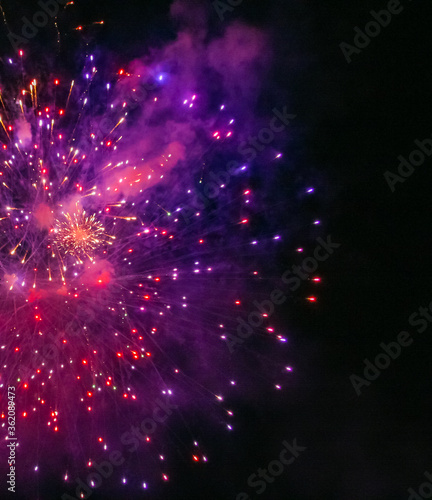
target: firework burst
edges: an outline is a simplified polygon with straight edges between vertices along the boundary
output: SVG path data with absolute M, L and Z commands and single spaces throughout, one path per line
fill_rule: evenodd
M 122 485 L 128 482 L 128 472 L 142 488 L 147 488 L 151 478 L 169 481 L 164 425 L 143 427 L 131 437 L 127 433 L 163 406 L 208 416 L 229 431 L 233 429 L 234 412 L 224 393 L 235 399 L 236 377 L 244 368 L 232 365 L 226 341 L 240 314 L 247 314 L 253 291 L 262 294 L 263 268 L 283 240 L 274 224 L 251 227 L 251 219 L 263 217 L 263 201 L 251 186 L 251 166 L 237 150 L 243 132 L 237 124 L 238 99 L 226 88 L 209 89 L 193 74 L 205 74 L 182 53 L 182 38 L 148 60 L 132 61 L 127 69 L 97 68 L 97 56 L 85 54 L 82 72 L 71 80 L 46 68 L 37 77 L 25 71 L 25 55 L 7 60 L 1 69 L 0 268 L 3 274 L 0 318 L 1 388 L 16 387 L 19 398 L 20 445 L 26 472 L 55 475 L 65 488 L 76 490 L 75 478 L 91 473 L 94 464 L 120 449 L 127 463 L 120 471 Z M 239 40 L 231 34 L 206 49 L 211 72 L 229 71 L 245 86 L 250 79 L 238 72 L 264 60 L 255 29 L 243 28 Z M 242 62 L 226 67 L 213 58 L 221 44 L 237 44 L 250 44 L 249 51 L 240 51 Z M 287 341 L 267 313 L 261 313 L 258 337 L 281 346 Z M 180 444 L 193 464 L 207 462 L 206 452 L 187 425 L 187 438 Z M 263 155 L 267 170 L 281 160 L 283 154 L 272 145 Z M 281 390 L 281 378 L 291 372 L 282 364 L 269 386 Z M 138 448 L 143 458 L 141 468 L 133 457 Z M 82 490 L 95 487 L 90 478 Z M 49 453 L 53 446 L 60 451 L 54 456 Z M 149 456 L 158 458 L 156 467 Z M 242 105 L 247 110 L 249 98 Z
M 97 220 L 96 214 L 87 215 L 85 211 L 77 210 L 76 212 L 64 214 L 64 221 L 57 220 L 54 230 L 54 240 L 56 245 L 67 254 L 72 255 L 77 258 L 80 263 L 84 263 L 82 259 L 86 257 L 91 261 L 94 260 L 92 256 L 96 250 L 102 246 L 105 241 L 111 244 L 108 240 L 109 236 L 105 234 L 105 229 L 101 222 Z

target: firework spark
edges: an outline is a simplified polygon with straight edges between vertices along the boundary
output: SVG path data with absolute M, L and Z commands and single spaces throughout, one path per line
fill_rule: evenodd
M 101 222 L 97 220 L 96 214 L 87 215 L 85 211 L 78 210 L 72 213 L 65 213 L 63 221 L 57 219 L 54 231 L 54 240 L 58 247 L 68 254 L 75 256 L 81 264 L 83 263 L 82 258 L 86 257 L 93 261 L 93 254 L 105 242 L 112 243 L 108 241 L 109 236 L 105 234 L 105 229 Z

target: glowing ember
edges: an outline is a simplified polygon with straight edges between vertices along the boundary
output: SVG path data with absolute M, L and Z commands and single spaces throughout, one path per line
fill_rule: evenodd
M 80 211 L 71 214 L 67 213 L 63 215 L 66 220 L 62 221 L 58 220 L 54 231 L 56 244 L 66 253 L 75 256 L 80 260 L 84 257 L 89 257 L 92 261 L 92 253 L 102 245 L 107 239 L 104 226 L 97 219 L 95 214 L 88 216 L 85 211 Z

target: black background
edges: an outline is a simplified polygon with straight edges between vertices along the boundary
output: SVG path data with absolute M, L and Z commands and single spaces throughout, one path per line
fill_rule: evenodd
M 419 489 L 425 470 L 432 471 L 431 414 L 431 325 L 420 335 L 408 323 L 409 315 L 432 301 L 431 272 L 431 158 L 415 169 L 415 173 L 392 193 L 383 176 L 386 169 L 396 173 L 398 154 L 408 155 L 415 148 L 413 140 L 432 136 L 431 5 L 427 2 L 403 2 L 404 10 L 348 65 L 338 45 L 343 41 L 352 43 L 355 25 L 363 28 L 370 19 L 369 10 L 385 8 L 385 1 L 324 2 L 287 0 L 245 1 L 226 20 L 242 19 L 272 31 L 277 62 L 273 73 L 304 127 L 302 160 L 317 169 L 326 181 L 327 199 L 320 214 L 334 240 L 342 246 L 320 270 L 324 280 L 316 308 L 299 306 L 285 318 L 295 329 L 296 372 L 291 388 L 282 396 L 269 394 L 268 399 L 237 409 L 237 430 L 225 441 L 211 440 L 211 427 L 207 428 L 211 462 L 203 469 L 179 462 L 173 478 L 156 496 L 141 493 L 129 498 L 234 500 L 238 492 L 247 491 L 253 498 L 286 499 L 394 500 L 408 498 L 407 488 Z M 97 34 L 98 42 L 126 61 L 139 54 L 145 44 L 174 37 L 174 30 L 167 22 L 170 1 L 103 1 L 76 2 L 77 25 L 104 19 L 106 24 Z M 372 360 L 380 350 L 379 343 L 393 341 L 401 330 L 411 331 L 415 342 L 358 397 L 349 380 L 351 373 L 362 374 L 364 358 Z M 248 476 L 278 457 L 284 439 L 294 439 L 308 448 L 261 496 L 254 496 L 246 484 Z M 12 25 L 32 2 L 2 2 Z M 38 499 L 60 498 L 62 492 L 53 485 L 41 484 Z M 124 498 L 114 485 L 112 496 L 94 493 L 91 498 Z M 212 10 L 214 30 L 220 21 Z M 1 42 L 8 52 L 7 41 L 3 32 Z

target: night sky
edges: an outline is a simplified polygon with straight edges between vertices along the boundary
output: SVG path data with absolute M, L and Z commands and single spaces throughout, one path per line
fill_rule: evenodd
M 432 253 L 431 212 L 432 153 L 404 179 L 398 174 L 399 156 L 409 157 L 418 142 L 432 137 L 431 5 L 427 2 L 401 1 L 402 11 L 365 47 L 351 54 L 349 63 L 340 46 L 343 41 L 354 46 L 355 26 L 363 30 L 372 19 L 370 12 L 383 10 L 396 2 L 360 1 L 245 0 L 220 16 L 210 0 L 184 0 L 181 19 L 170 16 L 171 1 L 77 1 L 58 18 L 63 42 L 58 50 L 54 26 L 45 27 L 24 49 L 31 55 L 25 63 L 37 72 L 42 58 L 67 80 L 81 69 L 79 54 L 86 42 L 108 68 L 118 68 L 174 41 L 185 20 L 192 30 L 204 29 L 206 39 L 218 37 L 231 25 L 244 24 L 266 34 L 269 41 L 262 59 L 267 60 L 252 109 L 237 108 L 248 132 L 268 125 L 273 109 L 286 107 L 296 117 L 277 145 L 285 154 L 279 171 L 267 166 L 263 159 L 251 163 L 250 183 L 261 195 L 262 211 L 252 222 L 251 231 L 258 236 L 280 231 L 285 235 L 278 249 L 266 249 L 255 262 L 265 269 L 267 281 L 242 292 L 246 311 L 252 310 L 254 300 L 264 300 L 275 287 L 281 287 L 280 275 L 314 251 L 316 237 L 330 238 L 341 246 L 316 271 L 322 281 L 318 286 L 303 283 L 276 312 L 272 322 L 289 337 L 288 348 L 263 346 L 254 339 L 224 360 L 217 350 L 217 365 L 239 374 L 239 396 L 229 398 L 235 413 L 233 432 L 222 431 L 219 413 L 199 414 L 189 400 L 182 414 L 171 417 L 164 440 L 170 457 L 170 481 L 156 483 L 148 490 L 121 486 L 121 472 L 108 479 L 88 499 L 207 500 L 397 500 L 432 497 L 432 489 L 424 488 L 425 496 L 410 496 L 409 487 L 419 494 L 426 470 L 432 473 L 431 404 L 432 375 L 431 350 L 432 318 L 416 324 L 411 316 L 432 301 L 429 257 Z M 73 481 L 66 487 L 56 471 L 44 473 L 36 484 L 28 471 L 19 472 L 17 492 L 9 498 L 37 500 L 61 499 L 64 493 L 74 496 Z M 357 394 L 351 375 L 364 378 L 365 358 L 373 363 L 385 343 L 395 342 L 400 332 L 407 331 L 414 342 L 400 349 L 400 355 L 372 381 L 365 383 Z M 279 458 L 285 442 L 307 448 L 260 493 L 247 483 L 250 476 Z M 19 32 L 22 16 L 35 12 L 35 2 L 1 0 L 10 30 Z M 205 465 L 191 462 L 185 428 L 198 435 L 209 459 Z M 294 367 L 281 392 L 269 389 L 279 364 Z M 0 30 L 2 60 L 14 56 L 4 23 Z M 211 376 L 213 357 L 206 353 L 204 382 L 211 384 L 220 376 L 218 371 Z M 1 497 L 9 499 L 4 479 L 6 458 L 2 455 Z M 312 184 L 317 194 L 304 201 L 298 191 Z M 227 256 L 239 257 L 234 240 L 227 236 Z M 200 78 L 218 95 L 218 82 L 207 74 Z M 384 172 L 397 173 L 399 181 L 390 186 Z M 72 29 L 104 19 L 104 26 L 94 25 L 77 32 Z M 138 474 L 139 465 L 132 456 L 130 478 Z M 214 215 L 223 227 L 225 217 L 216 206 Z M 306 247 L 303 256 L 294 255 L 298 245 Z M 201 293 L 219 294 L 211 285 Z M 312 294 L 318 299 L 313 304 L 304 299 Z M 318 228 L 310 225 L 316 218 L 322 222 Z M 54 460 L 63 454 L 52 448 Z M 113 423 L 109 434 L 117 434 Z

